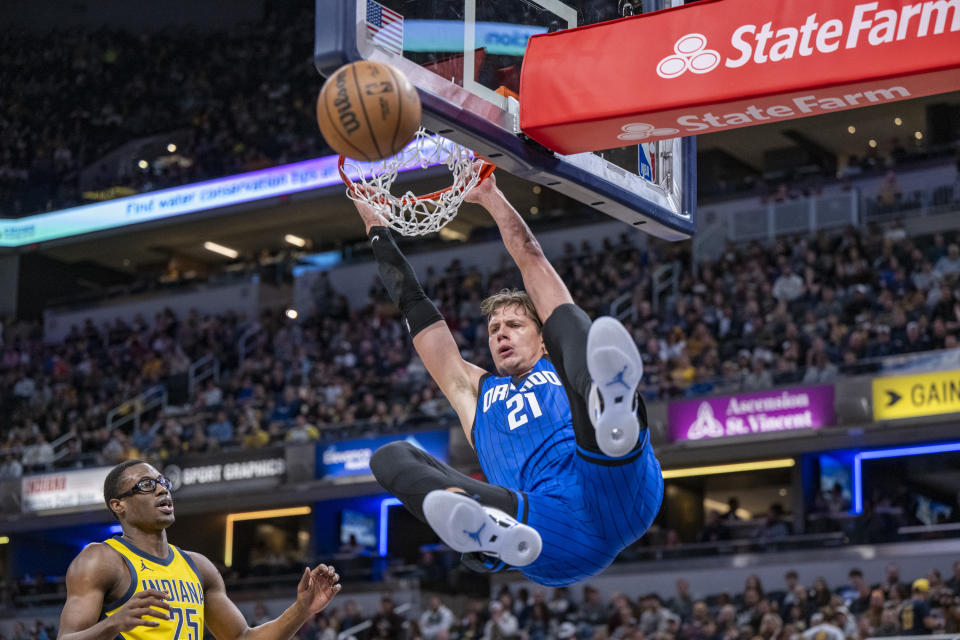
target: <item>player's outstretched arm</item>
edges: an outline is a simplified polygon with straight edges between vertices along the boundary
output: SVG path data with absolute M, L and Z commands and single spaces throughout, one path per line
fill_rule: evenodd
M 530 295 L 538 314 L 542 320 L 546 321 L 557 307 L 573 301 L 568 289 L 545 256 L 540 245 L 530 229 L 497 186 L 495 176 L 491 175 L 467 194 L 464 200 L 484 206 L 498 226 L 504 245 L 521 272 L 526 292 Z
M 117 611 L 107 618 L 98 620 L 106 597 L 122 575 L 130 575 L 120 555 L 101 544 L 92 544 L 85 548 L 69 566 L 66 577 L 67 598 L 60 619 L 58 640 L 111 640 L 137 627 L 157 627 L 160 620 L 169 619 L 169 606 L 165 601 L 166 594 L 156 590 L 146 590 L 136 593 Z
M 395 243 L 389 230 L 370 207 L 362 203 L 354 202 L 366 228 L 383 283 L 391 298 L 401 311 L 413 339 L 414 346 L 429 373 L 454 408 L 469 442 L 476 407 L 478 384 L 485 371 L 463 359 L 452 333 L 436 307 L 425 294 L 413 270 Z
M 306 621 L 325 608 L 340 590 L 339 576 L 333 567 L 321 564 L 312 570 L 305 568 L 298 586 L 296 601 L 275 619 L 252 628 L 248 626 L 241 612 L 227 595 L 222 576 L 208 559 L 200 553 L 187 552 L 194 561 L 200 574 L 204 590 L 204 614 L 206 625 L 217 640 L 290 640 Z

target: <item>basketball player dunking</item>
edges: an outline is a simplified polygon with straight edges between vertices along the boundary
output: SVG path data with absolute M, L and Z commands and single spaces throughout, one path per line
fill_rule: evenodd
M 383 223 L 369 206 L 358 204 L 385 287 L 404 316 L 423 364 L 451 403 L 490 483 L 474 480 L 403 441 L 380 448 L 371 458 L 371 468 L 381 486 L 399 498 L 417 518 L 427 522 L 448 546 L 463 553 L 467 566 L 491 572 L 514 565 L 533 581 L 548 586 L 567 585 L 598 573 L 610 565 L 618 553 L 645 533 L 659 510 L 663 489 L 661 471 L 649 441 L 644 403 L 635 391 L 643 370 L 639 353 L 626 328 L 608 316 L 591 323 L 584 311 L 575 305 L 568 290 L 542 252 L 530 230 L 490 177 L 472 190 L 465 199 L 483 206 L 495 220 L 507 249 L 521 272 L 526 291 L 503 291 L 485 300 L 480 308 L 488 320 L 489 344 L 497 373 L 489 373 L 463 360 L 452 334 Z
M 219 640 L 289 640 L 309 618 L 323 609 L 340 590 L 339 577 L 332 566 L 320 565 L 311 571 L 306 567 L 298 586 L 296 601 L 277 618 L 251 629 L 234 603 L 228 598 L 222 577 L 212 563 L 203 555 L 182 550 L 167 542 L 166 530 L 174 521 L 170 484 L 154 467 L 141 460 L 123 462 L 108 473 L 104 486 L 105 503 L 122 525 L 122 534 L 84 548 L 71 564 L 66 575 L 67 599 L 61 615 L 58 640 L 203 640 L 205 627 Z

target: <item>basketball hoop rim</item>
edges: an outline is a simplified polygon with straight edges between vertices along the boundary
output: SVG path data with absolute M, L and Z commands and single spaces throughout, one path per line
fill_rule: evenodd
M 399 204 L 406 205 L 414 202 L 439 199 L 441 195 L 450 191 L 454 185 L 453 185 L 425 195 L 416 195 L 412 198 L 405 197 L 399 200 Z M 488 178 L 494 171 L 497 167 L 487 159 L 480 156 L 475 157 L 483 163 L 479 173 L 478 185 Z M 353 190 L 357 187 L 349 177 L 344 169 L 345 163 L 348 158 L 340 154 L 338 162 L 338 171 L 342 180 L 349 190 Z

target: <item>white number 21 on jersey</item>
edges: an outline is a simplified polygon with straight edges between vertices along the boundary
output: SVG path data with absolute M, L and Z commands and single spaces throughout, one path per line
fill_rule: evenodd
M 517 394 L 511 397 L 507 400 L 506 404 L 510 411 L 508 415 L 508 422 L 510 431 L 516 429 L 528 422 L 528 415 L 524 412 L 525 398 L 533 418 L 538 418 L 543 414 L 535 394 L 531 392 L 521 394 Z

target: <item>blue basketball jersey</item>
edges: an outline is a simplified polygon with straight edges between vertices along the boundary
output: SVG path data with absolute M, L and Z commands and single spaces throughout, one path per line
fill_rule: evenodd
M 552 363 L 545 357 L 539 360 L 530 373 L 521 378 L 488 374 L 481 382 L 472 436 L 482 469 L 491 483 L 525 492 L 548 492 L 572 481 L 571 458 L 576 449 L 569 399 Z
M 549 359 L 544 357 L 522 379 L 488 374 L 481 380 L 472 438 L 483 471 L 490 482 L 519 492 L 516 518 L 538 530 L 544 543 L 539 559 L 521 569 L 526 577 L 544 586 L 565 586 L 599 573 L 612 563 L 618 553 L 646 532 L 659 510 L 663 491 L 662 476 L 646 431 L 642 435 L 642 443 L 636 452 L 617 460 L 577 448 L 568 395 Z

